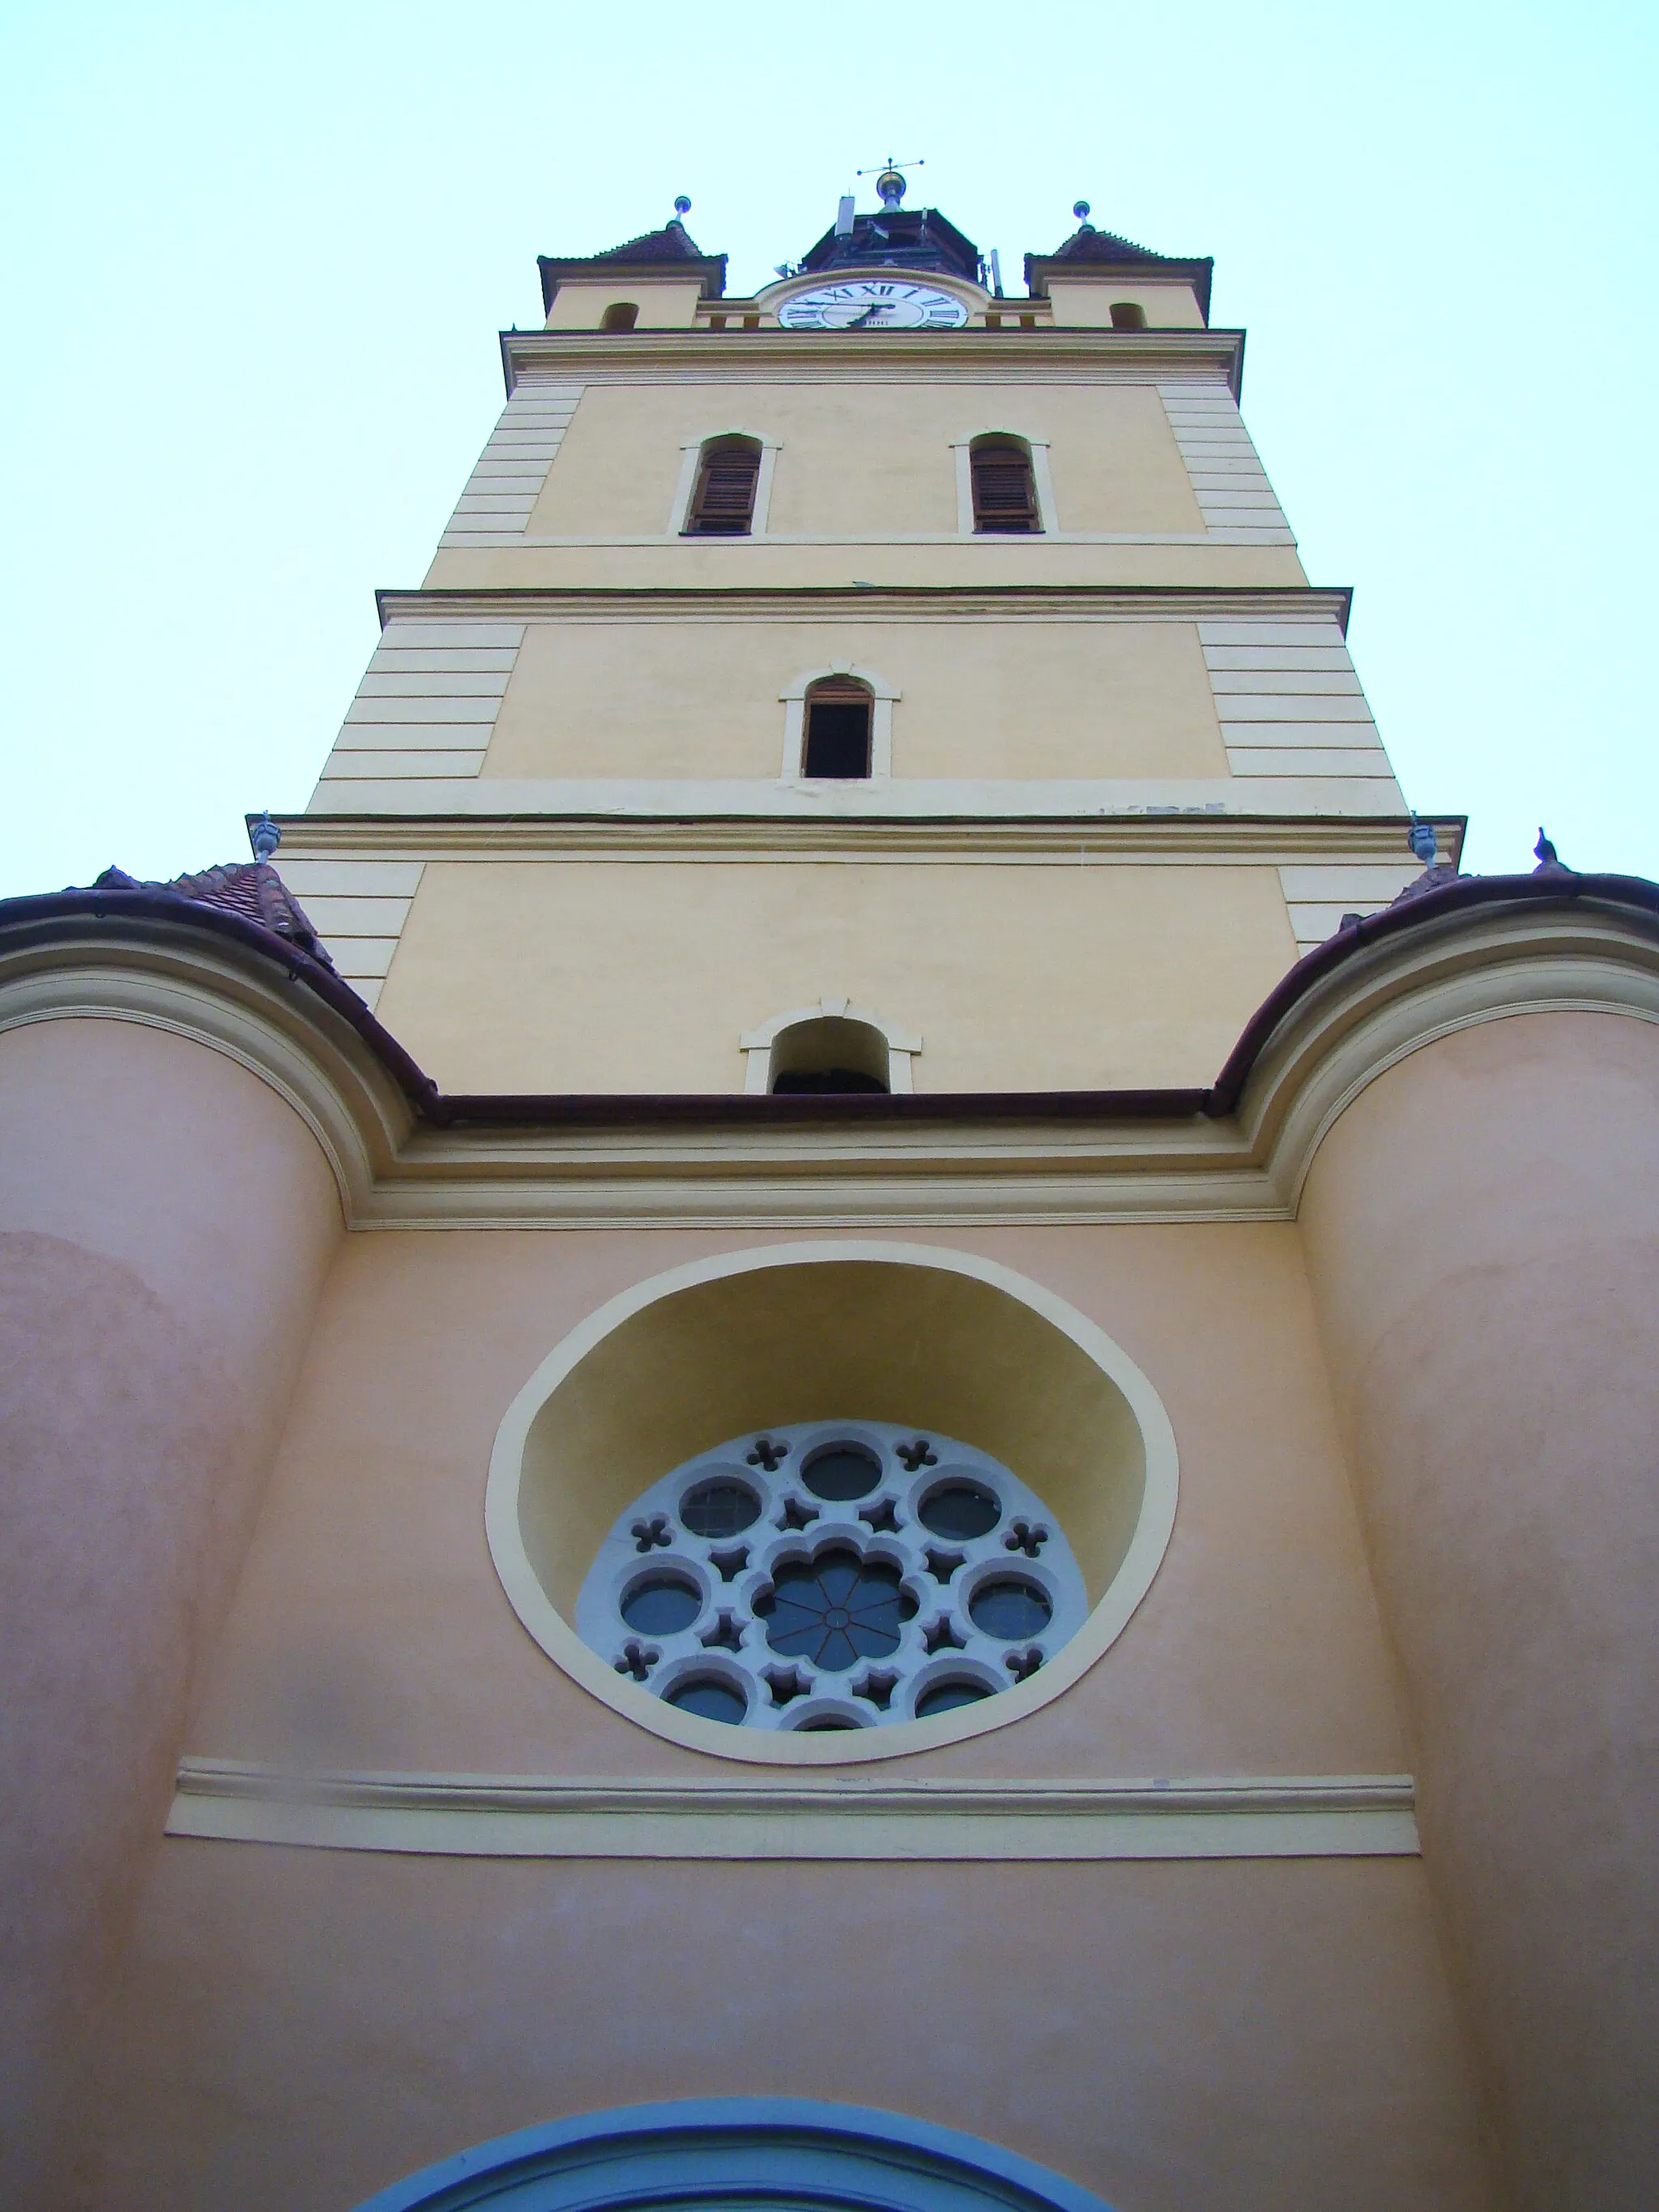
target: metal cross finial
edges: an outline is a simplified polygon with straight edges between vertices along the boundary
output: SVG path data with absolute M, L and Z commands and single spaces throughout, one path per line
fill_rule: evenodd
M 925 161 L 920 157 L 900 163 L 890 155 L 878 172 L 869 168 L 858 170 L 855 174 L 860 177 L 872 174 L 877 176 L 876 189 L 884 208 L 891 211 L 898 210 L 907 188 L 904 169 L 925 166 Z

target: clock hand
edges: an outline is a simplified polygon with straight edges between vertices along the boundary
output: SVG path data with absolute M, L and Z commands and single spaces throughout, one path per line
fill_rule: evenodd
M 853 319 L 846 327 L 856 328 L 868 322 L 872 316 L 885 311 L 890 303 L 884 301 L 878 301 L 866 309 L 860 315 Z

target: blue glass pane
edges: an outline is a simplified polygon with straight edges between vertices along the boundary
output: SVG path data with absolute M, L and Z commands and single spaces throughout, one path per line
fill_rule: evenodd
M 679 1516 L 684 1527 L 696 1536 L 711 1539 L 730 1536 L 750 1528 L 760 1516 L 762 1502 L 748 1485 L 735 1480 L 714 1480 L 696 1486 L 682 1502 Z
M 732 1724 L 742 1723 L 746 1716 L 746 1701 L 741 1693 L 725 1680 L 713 1677 L 698 1677 L 678 1684 L 665 1698 L 665 1702 L 676 1709 L 712 1720 Z
M 901 1589 L 897 1570 L 882 1562 L 863 1562 L 849 1549 L 836 1547 L 810 1565 L 781 1568 L 776 1577 L 774 1606 L 765 1618 L 768 1643 L 784 1656 L 805 1657 L 829 1671 L 844 1671 L 861 1657 L 885 1656 L 897 1647 L 901 1612 Z
M 803 1469 L 802 1480 L 812 1494 L 825 1501 L 842 1502 L 865 1497 L 880 1485 L 881 1464 L 872 1454 L 854 1444 L 839 1444 L 814 1455 Z
M 686 1579 L 678 1576 L 656 1575 L 635 1583 L 623 1599 L 621 1614 L 629 1626 L 644 1634 L 666 1636 L 689 1626 L 701 1611 L 702 1601 L 698 1589 Z
M 917 1717 L 929 1717 L 984 1699 L 992 1693 L 981 1684 L 964 1678 L 933 1684 L 917 1700 L 915 1710 Z
M 1002 1640 L 1014 1640 L 1039 1635 L 1050 1625 L 1053 1606 L 1046 1592 L 1035 1583 L 1014 1577 L 982 1583 L 975 1593 L 969 1607 L 973 1624 L 985 1633 Z
M 1001 1505 L 990 1491 L 981 1485 L 963 1481 L 946 1484 L 926 1497 L 919 1509 L 919 1518 L 932 1533 L 955 1540 L 973 1540 L 990 1532 L 1001 1517 Z

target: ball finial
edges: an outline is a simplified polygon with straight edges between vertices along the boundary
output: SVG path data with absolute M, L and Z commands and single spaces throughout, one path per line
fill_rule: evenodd
M 1080 222 L 1086 221 L 1091 213 L 1091 204 L 1085 199 L 1080 199 L 1074 203 L 1073 214 Z
M 281 841 L 283 832 L 272 819 L 267 808 L 257 821 L 250 818 L 248 824 L 250 843 L 256 862 L 268 865 Z
M 900 171 L 890 165 L 877 178 L 876 189 L 883 208 L 890 211 L 897 211 L 907 190 L 907 181 Z
M 676 197 L 673 204 L 675 214 L 678 217 L 682 217 L 690 210 L 692 204 L 689 197 L 683 194 Z

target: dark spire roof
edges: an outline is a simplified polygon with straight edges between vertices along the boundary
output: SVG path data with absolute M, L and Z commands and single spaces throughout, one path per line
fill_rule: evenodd
M 1193 285 L 1205 322 L 1208 322 L 1213 259 L 1166 257 L 1084 221 L 1077 231 L 1049 256 L 1025 255 L 1024 271 L 1028 289 L 1035 295 L 1045 294 L 1049 274 L 1067 263 L 1082 263 L 1127 270 L 1138 267 L 1185 276 Z
M 808 251 L 799 265 L 803 271 L 817 272 L 848 267 L 889 266 L 912 270 L 945 272 L 971 282 L 978 281 L 981 264 L 979 249 L 935 209 L 907 210 L 887 204 L 875 212 L 856 215 L 851 233 L 826 232 Z
M 699 276 L 702 297 L 723 296 L 727 257 L 703 255 L 677 216 L 661 228 L 588 257 L 539 257 L 544 311 L 550 307 L 562 279 L 589 273 L 625 274 L 633 271 L 658 274 L 671 265 Z
M 703 258 L 679 219 L 672 219 L 659 229 L 642 234 L 619 246 L 604 251 L 591 258 L 600 262 L 625 262 L 632 264 Z

